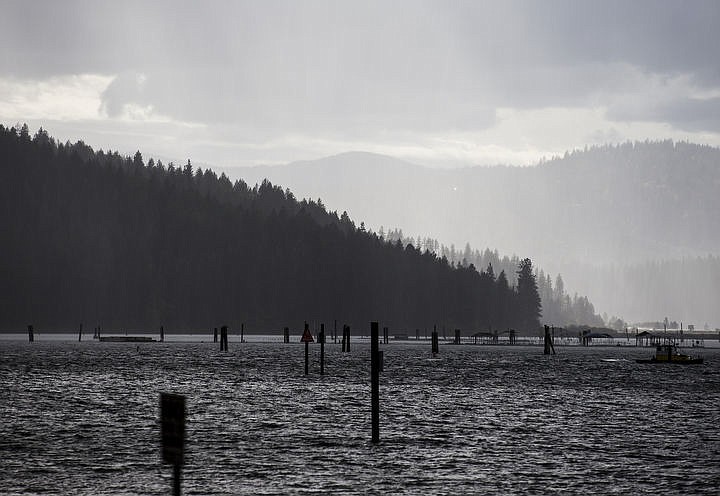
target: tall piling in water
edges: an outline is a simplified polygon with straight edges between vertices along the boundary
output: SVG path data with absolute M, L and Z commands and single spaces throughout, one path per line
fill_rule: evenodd
M 379 390 L 380 354 L 379 349 L 378 322 L 371 322 L 371 417 L 372 443 L 379 443 Z
M 283 332 L 283 341 L 285 344 L 290 343 L 289 327 L 284 327 Z
M 454 332 L 455 332 L 454 339 L 454 344 L 459 345 L 461 344 L 461 333 L 460 329 L 455 329 Z
M 34 340 L 34 329 L 32 325 L 29 325 L 27 326 L 28 330 L 28 334 L 29 342 L 33 342 Z
M 439 349 L 438 334 L 436 327 L 435 325 L 431 336 L 431 344 L 432 352 L 433 356 L 439 353 Z
M 223 351 L 228 351 L 228 326 L 223 326 L 221 327 L 220 336 L 220 350 Z
M 335 318 L 334 322 L 333 339 L 334 344 L 337 344 L 337 321 Z
M 342 348 L 342 352 L 350 352 L 350 327 L 344 324 L 343 329 Z
M 218 342 L 218 328 L 214 328 L 213 338 L 213 342 L 216 343 Z
M 552 353 L 554 356 L 555 352 L 550 331 L 550 326 L 544 324 L 544 355 L 548 355 Z
M 388 344 L 389 342 L 389 332 L 388 327 L 383 327 L 383 344 Z
M 241 339 L 241 343 L 243 343 L 245 342 L 244 337 L 244 323 L 241 323 L 241 330 L 240 335 Z
M 164 326 L 161 326 L 160 329 L 160 342 L 164 342 Z
M 83 326 L 84 325 L 80 324 L 79 329 L 78 341 L 81 342 L 82 340 L 82 336 Z
M 309 326 L 306 321 L 304 324 L 304 331 L 302 339 L 305 345 L 305 360 L 304 375 L 308 376 L 309 370 L 309 345 L 310 339 L 305 338 L 310 334 L 309 330 Z
M 324 324 L 320 324 L 320 331 L 318 336 L 318 340 L 320 344 L 320 375 L 324 375 L 325 348 L 325 333 Z

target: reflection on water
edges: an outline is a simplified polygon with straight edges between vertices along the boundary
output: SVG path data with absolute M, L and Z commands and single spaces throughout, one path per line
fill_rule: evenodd
M 119 494 L 168 494 L 173 470 L 160 462 L 158 410 L 161 390 L 187 394 L 188 422 L 183 489 L 185 494 L 283 494 L 292 492 L 369 493 L 483 493 L 488 494 L 568 492 L 580 494 L 601 493 L 715 494 L 720 484 L 720 350 L 704 349 L 705 366 L 641 365 L 633 361 L 651 351 L 631 348 L 560 348 L 557 357 L 542 356 L 540 347 L 443 346 L 437 360 L 430 359 L 429 347 L 404 342 L 384 346 L 385 370 L 381 377 L 381 444 L 370 445 L 369 346 L 358 343 L 351 354 L 340 353 L 340 345 L 326 345 L 326 377 L 319 376 L 319 364 L 304 378 L 304 350 L 300 344 L 238 343 L 222 354 L 214 343 L 116 343 L 43 341 L 32 343 L 2 340 L 0 350 L 0 493 Z M 319 345 L 310 346 L 317 361 Z

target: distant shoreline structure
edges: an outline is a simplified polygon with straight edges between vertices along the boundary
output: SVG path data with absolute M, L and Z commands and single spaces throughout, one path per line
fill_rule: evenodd
M 156 340 L 150 337 L 144 336 L 105 336 L 98 338 L 102 342 L 156 342 Z

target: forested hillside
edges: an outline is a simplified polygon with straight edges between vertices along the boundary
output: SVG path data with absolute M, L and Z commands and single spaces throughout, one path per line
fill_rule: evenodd
M 506 273 L 492 275 L 469 266 L 455 265 L 429 251 L 386 241 L 356 225 L 345 213 L 327 212 L 321 202 L 297 201 L 291 193 L 266 182 L 253 188 L 208 170 L 194 169 L 189 160 L 183 167 L 143 159 L 140 151 L 132 158 L 92 149 L 81 142 L 60 144 L 42 130 L 31 136 L 26 125 L 19 129 L 0 127 L 0 226 L 2 249 L 0 264 L 0 329 L 18 329 L 31 322 L 38 329 L 93 327 L 135 329 L 165 327 L 169 329 L 207 328 L 224 324 L 267 330 L 300 325 L 304 320 L 326 322 L 337 320 L 363 330 L 372 318 L 392 328 L 415 329 L 436 325 L 469 330 L 515 328 L 526 332 L 536 330 L 541 310 L 533 268 L 528 259 L 520 262 L 517 287 L 510 287 Z
M 630 321 L 662 319 L 670 306 L 679 319 L 720 323 L 716 280 L 720 275 L 714 264 L 702 264 L 714 277 L 697 277 L 683 259 L 720 255 L 720 148 L 670 140 L 638 142 L 593 147 L 564 154 L 530 167 L 475 167 L 447 170 L 426 168 L 389 157 L 356 152 L 282 166 L 250 168 L 237 171 L 250 182 L 262 176 L 291 187 L 298 195 L 322 198 L 330 208 L 340 203 L 373 227 L 398 227 L 421 239 L 438 239 L 447 245 L 493 247 L 504 253 L 532 253 L 535 263 L 551 274 L 562 274 L 568 292 L 587 295 L 598 311 L 621 316 Z M 648 289 L 642 282 L 645 264 L 663 260 L 689 270 L 656 275 L 664 282 Z M 693 299 L 677 297 L 678 288 L 692 288 Z

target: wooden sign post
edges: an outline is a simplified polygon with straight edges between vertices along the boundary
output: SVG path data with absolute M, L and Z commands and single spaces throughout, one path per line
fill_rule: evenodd
M 301 338 L 301 342 L 305 343 L 305 375 L 308 375 L 309 369 L 309 343 L 314 342 L 314 338 L 310 332 L 307 322 L 305 322 L 304 327 L 304 332 Z
M 173 495 L 180 496 L 181 476 L 181 466 L 184 462 L 185 415 L 185 397 L 181 395 L 166 393 L 161 393 L 161 426 L 162 452 L 163 462 L 174 465 L 174 474 Z

